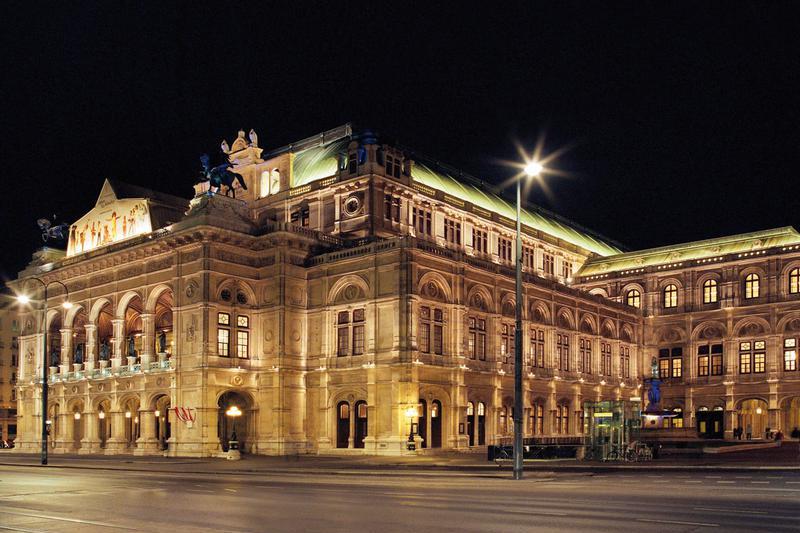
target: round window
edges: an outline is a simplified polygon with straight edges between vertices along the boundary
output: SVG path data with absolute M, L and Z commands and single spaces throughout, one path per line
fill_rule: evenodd
M 356 196 L 351 196 L 345 200 L 344 204 L 344 208 L 345 214 L 349 216 L 353 216 L 357 214 L 361 206 L 361 200 Z
M 247 304 L 248 300 L 246 295 L 242 292 L 238 292 L 237 295 L 237 303 L 242 304 Z
M 227 289 L 223 289 L 220 294 L 221 301 L 222 300 L 227 302 L 231 301 L 232 297 L 231 291 Z

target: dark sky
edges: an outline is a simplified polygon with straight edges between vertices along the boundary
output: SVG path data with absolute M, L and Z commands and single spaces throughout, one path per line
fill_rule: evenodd
M 546 149 L 575 146 L 557 162 L 574 177 L 550 180 L 551 199 L 535 191 L 531 199 L 634 249 L 785 225 L 799 226 L 797 168 L 800 157 L 800 38 L 796 27 L 800 11 L 789 2 L 558 2 L 507 3 L 508 8 L 481 10 L 460 2 L 452 9 L 433 10 L 424 3 L 396 3 L 403 8 L 381 9 L 378 2 L 334 2 L 329 9 L 293 1 L 289 7 L 256 9 L 251 3 L 214 2 L 202 8 L 198 2 L 80 3 L 31 11 L 30 3 L 4 7 L 0 81 L 3 199 L 0 273 L 14 276 L 40 242 L 34 220 L 54 213 L 71 222 L 92 208 L 104 177 L 115 178 L 189 197 L 201 154 L 216 150 L 223 136 L 231 141 L 239 128 L 257 130 L 261 146 L 276 147 L 349 121 L 371 126 L 384 135 L 489 180 L 500 181 L 510 172 L 494 161 L 514 158 L 514 138 L 531 146 L 542 130 L 547 134 Z

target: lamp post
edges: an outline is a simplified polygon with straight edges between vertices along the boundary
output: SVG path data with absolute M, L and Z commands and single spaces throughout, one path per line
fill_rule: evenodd
M 410 451 L 415 451 L 416 447 L 413 428 L 413 421 L 414 417 L 418 415 L 418 410 L 414 406 L 406 408 L 405 414 L 409 419 L 409 423 L 410 427 L 408 439 L 407 448 Z
M 523 371 L 522 342 L 522 269 L 523 265 L 521 231 L 521 179 L 517 179 L 516 184 L 516 258 L 515 333 L 514 382 L 514 408 L 513 417 L 514 433 L 513 456 L 513 480 L 522 479 L 523 475 L 523 398 L 522 375 Z M 541 164 L 535 161 L 531 161 L 526 164 L 523 170 L 526 178 L 535 178 L 542 172 L 543 168 Z
M 48 291 L 49 286 L 53 284 L 61 285 L 65 292 L 65 300 L 62 305 L 64 309 L 70 309 L 72 305 L 69 301 L 69 291 L 65 284 L 56 280 L 47 283 L 36 277 L 30 277 L 27 281 L 36 281 L 43 287 L 44 293 L 42 303 L 43 316 L 42 318 L 43 340 L 42 363 L 42 424 L 41 447 L 41 465 L 48 465 L 48 452 L 47 448 L 48 432 L 47 416 L 48 400 L 48 372 L 47 335 L 48 331 L 47 322 L 47 313 Z M 25 294 L 17 295 L 17 301 L 24 305 L 31 302 L 30 297 Z

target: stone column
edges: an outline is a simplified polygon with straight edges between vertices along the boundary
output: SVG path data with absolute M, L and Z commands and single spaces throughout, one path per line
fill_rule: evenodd
M 59 453 L 65 453 L 70 450 L 73 438 L 73 424 L 72 413 L 59 413 L 57 421 L 53 420 L 56 425 L 56 434 L 54 437 L 54 452 Z
M 140 424 L 140 436 L 136 441 L 137 446 L 133 455 L 149 455 L 158 453 L 158 440 L 155 431 L 156 424 L 154 410 L 140 410 L 138 415 Z
M 106 413 L 106 417 L 111 417 L 111 434 L 106 443 L 106 455 L 113 455 L 119 453 L 124 449 L 126 444 L 125 433 L 125 426 L 126 420 L 123 411 L 114 411 Z
M 98 413 L 88 410 L 87 410 L 81 415 L 85 420 L 84 435 L 81 441 L 81 447 L 78 451 L 79 454 L 89 454 L 98 453 L 99 449 L 99 434 Z
M 60 373 L 64 374 L 70 371 L 72 355 L 72 345 L 73 335 L 72 337 L 73 329 L 71 328 L 64 328 L 60 330 L 61 338 L 60 371 Z
M 85 370 L 90 371 L 94 369 L 98 358 L 97 349 L 97 326 L 94 324 L 85 324 L 86 336 L 86 348 L 84 364 Z
M 144 314 L 141 314 L 142 326 L 142 345 L 140 357 L 140 360 L 143 370 L 149 368 L 149 364 L 153 361 L 153 356 L 155 344 L 155 315 L 151 313 Z
M 125 342 L 124 319 L 112 319 L 113 331 L 113 337 L 111 341 L 111 346 L 112 368 L 116 368 L 122 365 L 123 357 L 123 350 Z

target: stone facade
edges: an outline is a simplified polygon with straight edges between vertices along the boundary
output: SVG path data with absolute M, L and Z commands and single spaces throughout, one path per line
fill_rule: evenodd
M 10 298 L 5 295 L 0 295 L 0 441 L 13 441 L 16 436 L 16 420 L 17 400 L 16 396 L 17 370 L 19 355 L 19 338 L 20 331 L 17 313 Z

